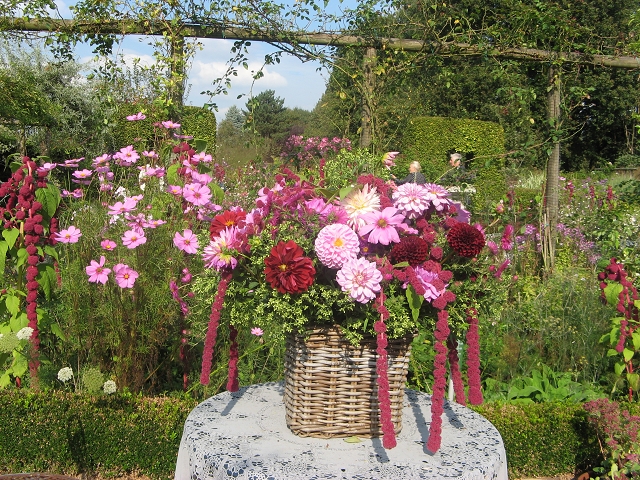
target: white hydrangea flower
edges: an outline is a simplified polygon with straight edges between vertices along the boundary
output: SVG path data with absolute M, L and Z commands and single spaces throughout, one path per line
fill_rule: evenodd
M 59 371 L 57 375 L 58 379 L 64 383 L 65 383 L 73 378 L 73 372 L 71 368 L 69 367 L 64 367 L 59 370 Z
M 24 327 L 16 333 L 16 337 L 20 340 L 29 340 L 31 337 L 33 333 L 34 329 L 30 327 Z
M 116 392 L 117 388 L 115 382 L 112 380 L 106 380 L 103 386 L 103 389 L 104 393 L 108 394 L 112 394 Z

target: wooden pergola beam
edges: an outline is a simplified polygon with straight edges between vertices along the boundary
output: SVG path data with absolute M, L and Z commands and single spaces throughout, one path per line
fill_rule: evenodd
M 576 63 L 597 65 L 618 68 L 640 68 L 640 57 L 630 56 L 591 55 L 575 52 L 558 52 L 529 48 L 510 48 L 491 47 L 485 48 L 465 43 L 442 43 L 400 38 L 369 38 L 353 35 L 322 33 L 299 33 L 281 34 L 261 33 L 248 29 L 217 24 L 195 24 L 185 23 L 179 28 L 180 36 L 187 38 L 201 38 L 258 41 L 273 43 L 295 43 L 311 45 L 336 46 L 346 46 L 384 48 L 407 51 L 427 51 L 433 54 L 459 56 L 477 56 L 481 55 L 531 61 L 561 61 L 567 63 Z M 161 25 L 149 20 L 142 21 L 126 20 L 106 22 L 92 22 L 64 19 L 33 19 L 12 18 L 0 20 L 0 31 L 13 31 L 96 34 L 135 35 L 162 35 L 169 32 Z

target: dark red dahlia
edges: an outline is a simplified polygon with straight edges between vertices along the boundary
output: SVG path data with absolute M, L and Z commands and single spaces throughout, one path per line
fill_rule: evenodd
M 469 258 L 477 256 L 485 245 L 485 237 L 478 229 L 466 223 L 459 222 L 451 228 L 447 235 L 447 240 L 452 249 L 460 256 Z
M 235 227 L 242 228 L 245 224 L 246 214 L 247 213 L 240 209 L 235 211 L 229 210 L 224 212 L 214 217 L 210 225 L 210 238 L 212 239 L 217 236 L 226 228 Z
M 393 247 L 390 254 L 392 263 L 396 264 L 406 261 L 413 267 L 422 264 L 428 257 L 429 250 L 427 242 L 420 237 L 412 235 L 401 238 L 402 240 Z
M 313 282 L 316 271 L 310 258 L 304 256 L 303 249 L 292 240 L 286 242 L 280 241 L 276 246 L 271 249 L 270 256 L 265 259 L 265 273 L 267 282 L 269 282 L 272 288 L 276 289 L 281 293 L 300 293 L 307 290 Z

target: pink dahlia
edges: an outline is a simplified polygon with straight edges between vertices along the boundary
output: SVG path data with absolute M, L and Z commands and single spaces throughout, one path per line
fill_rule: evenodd
M 348 214 L 348 224 L 356 229 L 365 225 L 362 215 L 380 210 L 380 197 L 375 187 L 370 187 L 367 183 L 362 189 L 356 188 L 349 193 L 341 202 L 342 206 Z
M 427 191 L 422 185 L 411 183 L 400 185 L 398 188 L 392 195 L 395 207 L 399 210 L 406 213 L 404 214 L 409 218 L 415 218 L 423 214 L 430 207 L 430 202 Z
M 428 271 L 417 265 L 414 270 L 418 279 L 425 289 L 424 298 L 430 302 L 441 296 L 445 291 L 446 286 L 439 277 L 437 273 Z M 407 284 L 402 286 L 406 288 Z
M 398 243 L 400 240 L 396 227 L 403 223 L 405 218 L 403 214 L 398 214 L 398 210 L 393 207 L 388 207 L 380 212 L 378 211 L 366 214 L 361 217 L 367 223 L 359 229 L 358 233 L 362 236 L 369 234 L 368 241 L 373 244 L 379 243 L 385 245 L 392 243 Z
M 427 197 L 433 207 L 437 211 L 442 211 L 446 206 L 450 204 L 449 196 L 449 192 L 443 187 L 439 185 L 430 183 L 432 184 L 425 184 L 424 187 L 427 192 Z
M 330 224 L 321 229 L 315 241 L 315 250 L 318 257 L 322 264 L 330 268 L 342 268 L 345 263 L 351 259 L 355 259 L 359 251 L 359 240 L 357 235 L 349 226 L 342 224 Z
M 238 262 L 234 255 L 238 253 L 238 249 L 241 245 L 240 241 L 237 237 L 237 230 L 233 227 L 227 228 L 219 233 L 219 235 L 210 241 L 209 245 L 204 248 L 202 256 L 206 268 L 213 268 L 219 271 L 224 270 L 231 270 L 235 268 Z
M 337 273 L 336 279 L 342 290 L 350 295 L 356 301 L 362 303 L 366 303 L 376 298 L 376 293 L 381 290 L 382 275 L 378 270 L 375 263 L 369 261 L 364 258 L 349 259 Z

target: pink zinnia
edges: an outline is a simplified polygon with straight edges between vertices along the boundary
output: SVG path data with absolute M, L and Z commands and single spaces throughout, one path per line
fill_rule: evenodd
M 423 214 L 430 207 L 430 201 L 427 190 L 421 185 L 410 183 L 399 186 L 398 189 L 392 195 L 394 206 L 405 213 L 408 218 L 415 218 Z
M 336 279 L 343 291 L 348 293 L 355 301 L 362 303 L 366 303 L 376 298 L 376 293 L 381 290 L 382 275 L 378 270 L 374 262 L 370 262 L 364 258 L 349 259 L 336 275 Z
M 343 224 L 333 224 L 325 226 L 319 233 L 315 241 L 315 250 L 318 257 L 322 264 L 330 268 L 342 268 L 346 261 L 356 258 L 360 248 L 357 234 L 349 227 Z
M 182 235 L 178 232 L 175 233 L 173 240 L 175 246 L 182 251 L 186 253 L 193 254 L 197 253 L 197 250 L 199 246 L 197 236 L 189 229 L 185 229 Z
M 210 190 L 206 185 L 202 185 L 197 183 L 186 184 L 183 190 L 183 196 L 186 201 L 195 205 L 201 206 L 207 204 L 211 198 L 211 194 Z
M 82 235 L 81 231 L 75 226 L 70 226 L 66 229 L 62 230 L 56 234 L 56 240 L 61 243 L 77 243 Z
M 404 215 L 398 214 L 398 210 L 393 207 L 388 207 L 378 213 L 378 211 L 366 214 L 360 217 L 367 223 L 359 229 L 358 233 L 362 236 L 369 234 L 368 238 L 368 242 L 374 244 L 379 243 L 385 245 L 392 243 L 397 243 L 400 241 L 396 226 L 399 226 L 405 219 Z
M 108 239 L 104 239 L 106 240 L 101 241 L 101 248 L 108 251 L 111 251 L 115 249 L 117 245 L 114 241 Z
M 122 288 L 131 288 L 134 286 L 135 282 L 139 275 L 135 270 L 131 269 L 128 265 L 124 264 L 116 264 L 113 269 L 118 286 Z
M 146 238 L 143 233 L 135 230 L 130 230 L 125 232 L 121 238 L 124 245 L 128 247 L 129 249 L 133 249 L 140 245 L 146 243 Z
M 89 277 L 88 281 L 94 283 L 98 283 L 105 284 L 108 279 L 108 274 L 112 271 L 108 268 L 104 268 L 105 257 L 101 255 L 99 263 L 94 260 L 91 260 L 90 265 L 85 268 L 86 272 Z

